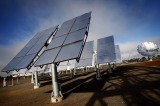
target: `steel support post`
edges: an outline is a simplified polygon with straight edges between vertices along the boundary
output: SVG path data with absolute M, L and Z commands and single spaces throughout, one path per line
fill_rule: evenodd
M 96 67 L 96 77 L 97 79 L 101 79 L 100 71 L 99 68 L 99 64 L 94 66 Z
M 112 73 L 111 65 L 112 64 L 108 63 L 108 72 L 111 73 Z
M 32 72 L 31 79 L 31 83 L 34 83 L 34 74 Z
M 74 76 L 73 72 L 70 68 L 70 78 L 73 78 Z
M 7 82 L 5 77 L 3 80 L 3 87 L 6 87 L 7 86 Z
M 53 92 L 51 94 L 51 102 L 54 103 L 61 102 L 63 97 L 62 93 L 61 92 L 61 88 L 59 84 L 58 83 L 58 79 L 57 68 L 56 64 L 51 64 L 51 68 L 52 78 L 52 86 Z
M 38 74 L 36 70 L 34 73 L 34 89 L 40 88 L 39 87 L 40 85 L 38 81 L 38 75 L 36 74 Z
M 76 68 L 74 68 L 74 69 L 73 72 L 74 70 L 74 75 L 76 75 Z

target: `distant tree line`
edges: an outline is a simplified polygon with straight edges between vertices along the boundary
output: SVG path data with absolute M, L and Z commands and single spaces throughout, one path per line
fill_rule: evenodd
M 141 62 L 148 61 L 148 58 L 147 57 L 143 57 L 141 58 L 133 58 L 128 60 L 124 60 L 121 62 L 126 63 L 137 62 Z M 160 55 L 156 55 L 158 56 L 153 56 L 151 57 L 153 60 L 160 59 Z

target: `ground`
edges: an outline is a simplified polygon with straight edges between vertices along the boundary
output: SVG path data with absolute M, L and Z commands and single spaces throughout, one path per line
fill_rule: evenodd
M 106 70 L 101 70 L 102 79 L 96 80 L 95 72 L 91 69 L 90 72 L 80 73 L 72 79 L 69 78 L 68 75 L 60 75 L 59 79 L 62 86 L 62 91 L 64 98 L 62 102 L 55 104 L 51 103 L 50 95 L 52 90 L 51 81 L 50 77 L 41 78 L 42 85 L 39 89 L 33 90 L 33 84 L 31 84 L 31 77 L 24 78 L 20 78 L 17 85 L 16 78 L 14 80 L 14 86 L 2 87 L 2 79 L 0 85 L 0 106 L 21 106 L 19 105 L 28 106 L 46 106 L 44 105 L 51 106 L 51 105 L 58 106 L 156 106 L 160 105 L 160 60 L 156 61 L 130 64 L 122 65 L 118 66 L 116 70 L 112 74 L 108 74 Z M 11 84 L 11 80 L 8 78 L 8 84 Z

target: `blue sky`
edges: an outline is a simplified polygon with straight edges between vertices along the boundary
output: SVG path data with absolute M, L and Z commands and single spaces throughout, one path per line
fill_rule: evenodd
M 158 44 L 159 46 L 160 42 L 160 0 L 1 0 L 0 3 L 0 55 L 0 65 L 3 66 L 7 64 L 17 53 L 37 32 L 46 28 L 57 25 L 57 24 L 61 25 L 64 21 L 87 12 L 92 11 L 92 16 L 89 34 L 88 41 L 93 40 L 107 36 L 114 35 L 115 39 L 115 43 L 120 45 L 121 52 L 123 57 L 127 58 L 128 55 L 136 56 L 137 54 L 136 48 L 138 44 L 147 41 L 152 41 Z

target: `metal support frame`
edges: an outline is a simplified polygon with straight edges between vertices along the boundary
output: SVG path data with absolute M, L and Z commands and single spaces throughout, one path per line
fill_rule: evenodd
M 85 71 L 85 67 L 82 69 L 84 74 Z
M 73 71 L 74 70 L 70 69 L 70 78 L 73 78 L 74 76 Z
M 99 68 L 99 64 L 97 64 L 96 66 L 95 64 L 96 72 L 96 77 L 97 79 L 101 79 L 101 76 Z
M 31 79 L 31 83 L 34 83 L 34 74 L 32 72 Z
M 39 88 L 40 84 L 38 80 L 38 74 L 36 70 L 34 73 L 34 89 L 35 89 Z
M 108 61 L 108 73 L 112 73 L 111 65 Z
M 117 62 L 113 63 L 113 70 L 116 70 L 117 66 L 116 67 L 116 63 Z
M 58 84 L 58 79 L 57 68 L 56 64 L 51 64 L 51 68 L 52 78 L 52 88 L 53 90 L 51 94 L 51 102 L 54 103 L 61 102 L 63 97 L 62 93 L 61 92 L 61 87 L 59 83 Z
M 3 80 L 3 87 L 6 87 L 7 86 L 7 82 L 5 77 Z
M 72 74 L 76 75 L 76 68 L 73 69 L 74 73 Z

